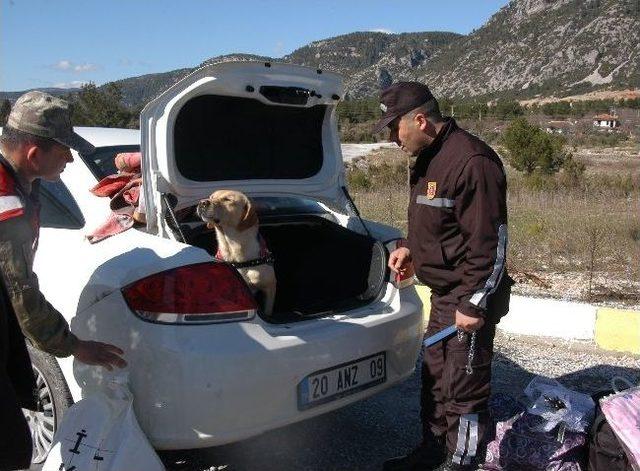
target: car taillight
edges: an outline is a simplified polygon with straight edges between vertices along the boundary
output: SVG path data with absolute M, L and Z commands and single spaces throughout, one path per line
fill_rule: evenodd
M 121 290 L 127 303 L 137 316 L 146 321 L 169 324 L 187 324 L 224 322 L 248 320 L 254 317 L 257 309 L 256 302 L 244 281 L 233 267 L 223 263 L 207 262 L 175 268 L 154 274 L 137 281 Z
M 415 273 L 412 265 L 410 265 L 408 269 L 402 274 L 398 274 L 390 270 L 389 280 L 396 288 L 400 289 L 408 287 L 414 284 L 414 277 Z M 386 243 L 386 247 L 390 253 L 397 249 L 399 246 L 400 239 L 396 239 Z

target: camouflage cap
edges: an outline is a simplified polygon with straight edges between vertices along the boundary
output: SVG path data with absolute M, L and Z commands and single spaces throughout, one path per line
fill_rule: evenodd
M 20 96 L 13 106 L 7 121 L 7 126 L 20 131 L 42 137 L 51 139 L 63 145 L 76 150 L 82 154 L 91 154 L 95 149 L 89 142 L 74 132 L 71 122 L 71 105 L 64 100 L 40 91 L 31 91 Z

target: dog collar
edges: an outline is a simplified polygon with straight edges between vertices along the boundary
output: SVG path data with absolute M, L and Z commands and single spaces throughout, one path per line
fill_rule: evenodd
M 270 252 L 267 256 L 263 257 L 242 262 L 226 262 L 233 266 L 235 269 L 242 268 L 258 266 L 263 264 L 274 265 L 275 259 Z
M 260 257 L 255 259 L 250 260 L 241 262 L 232 262 L 224 260 L 222 256 L 221 251 L 218 249 L 214 258 L 219 261 L 225 262 L 231 265 L 235 268 L 241 268 L 252 267 L 260 265 L 265 264 L 273 265 L 275 261 L 273 254 L 269 251 L 265 239 L 258 233 L 258 239 L 260 246 Z

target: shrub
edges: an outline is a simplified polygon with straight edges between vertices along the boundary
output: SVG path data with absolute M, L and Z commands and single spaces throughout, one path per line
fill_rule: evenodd
M 569 156 L 563 150 L 564 140 L 561 136 L 549 135 L 537 126 L 531 124 L 524 118 L 518 118 L 506 129 L 502 139 L 502 143 L 506 149 L 509 162 L 516 170 L 522 171 L 529 175 L 535 171 L 545 174 L 553 174 L 559 171 Z
M 508 100 L 500 99 L 496 101 L 495 106 L 488 112 L 498 119 L 504 120 L 510 118 L 515 118 L 524 115 L 524 110 L 518 102 L 514 100 Z
M 549 103 L 545 104 L 540 107 L 541 111 L 546 115 L 554 117 L 563 117 L 570 116 L 575 114 L 570 103 L 565 101 L 558 101 L 560 102 Z
M 366 190 L 372 187 L 371 181 L 366 171 L 358 168 L 352 168 L 347 173 L 347 180 L 349 188 L 354 191 L 362 190 Z
M 579 186 L 582 182 L 585 170 L 585 166 L 584 164 L 573 159 L 573 155 L 568 153 L 562 167 L 562 172 L 559 177 L 559 184 L 564 187 L 574 188 Z
M 370 167 L 370 176 L 377 188 L 381 187 L 394 186 L 406 184 L 407 180 L 407 174 L 406 167 L 402 164 L 396 164 L 392 165 L 385 163 Z
M 367 121 L 360 123 L 355 123 L 345 120 L 339 121 L 339 130 L 341 142 L 364 143 L 371 143 L 376 142 L 382 139 L 384 133 L 376 134 L 371 133 L 376 122 L 375 120 Z
M 541 172 L 535 171 L 531 173 L 526 175 L 524 180 L 525 186 L 528 190 L 542 191 L 546 191 L 555 190 L 556 186 L 556 180 L 551 176 Z

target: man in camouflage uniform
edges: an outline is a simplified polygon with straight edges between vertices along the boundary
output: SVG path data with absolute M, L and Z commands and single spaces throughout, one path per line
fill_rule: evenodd
M 0 436 L 0 470 L 29 468 L 32 450 L 30 432 L 20 407 L 36 410 L 35 383 L 24 339 L 25 335 L 34 347 L 59 357 L 74 355 L 77 360 L 83 363 L 103 366 L 110 370 L 115 366 L 123 367 L 127 364 L 120 356 L 124 352 L 115 346 L 98 342 L 80 340 L 71 332 L 63 316 L 47 301 L 39 290 L 38 279 L 32 270 L 39 232 L 39 209 L 38 196 L 39 178 L 56 181 L 67 163 L 73 162 L 70 147 L 82 153 L 92 152 L 93 146 L 72 131 L 69 105 L 66 101 L 35 90 L 22 96 L 16 102 L 0 138 L 0 422 L 2 429 Z

